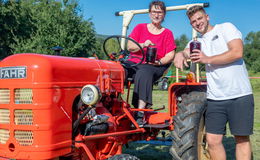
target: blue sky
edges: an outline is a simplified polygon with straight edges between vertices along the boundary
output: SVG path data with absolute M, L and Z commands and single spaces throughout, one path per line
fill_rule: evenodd
M 210 17 L 210 23 L 213 25 L 225 22 L 230 22 L 237 26 L 237 27 L 242 33 L 244 38 L 251 31 L 260 31 L 260 22 L 259 18 L 260 14 L 260 0 L 207 0 L 163 0 L 167 6 L 171 6 L 182 5 L 193 3 L 202 3 L 209 2 L 210 6 L 206 10 Z M 115 16 L 116 11 L 132 10 L 141 9 L 147 9 L 149 4 L 152 0 L 79 0 L 80 8 L 85 19 L 91 18 L 91 20 L 94 24 L 95 29 L 98 34 L 111 35 L 120 35 L 122 28 L 122 16 Z M 187 18 L 184 11 L 171 11 L 167 13 L 163 26 L 173 31 L 175 37 L 179 37 L 180 35 L 185 34 L 190 38 L 191 36 L 191 27 Z M 130 33 L 135 25 L 139 23 L 149 23 L 150 21 L 149 17 L 146 13 L 141 15 L 135 15 L 131 23 L 128 30 L 128 34 Z

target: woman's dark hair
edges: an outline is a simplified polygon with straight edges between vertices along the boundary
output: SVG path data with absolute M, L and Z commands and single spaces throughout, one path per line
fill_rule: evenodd
M 166 13 L 166 7 L 164 3 L 164 2 L 157 0 L 153 1 L 149 4 L 149 12 L 151 12 L 152 5 L 153 6 L 155 6 L 155 8 L 160 8 L 164 13 L 165 15 Z
M 187 10 L 186 14 L 189 18 L 193 16 L 196 12 L 201 11 L 206 14 L 205 10 L 203 10 L 205 9 L 201 6 L 196 5 L 191 7 Z

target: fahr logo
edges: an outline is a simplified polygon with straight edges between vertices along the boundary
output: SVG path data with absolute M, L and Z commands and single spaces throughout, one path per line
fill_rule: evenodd
M 19 79 L 26 78 L 27 74 L 26 73 L 26 67 L 20 66 L 18 67 L 1 67 L 0 70 L 0 79 Z

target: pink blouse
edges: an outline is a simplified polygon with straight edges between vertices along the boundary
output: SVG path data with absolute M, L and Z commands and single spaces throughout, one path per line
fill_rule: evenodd
M 175 43 L 173 34 L 169 29 L 165 28 L 163 32 L 157 35 L 150 33 L 148 29 L 147 23 L 141 23 L 143 24 L 138 24 L 133 30 L 129 37 L 133 39 L 139 43 L 144 43 L 147 39 L 152 40 L 150 41 L 156 45 L 154 47 L 158 48 L 157 49 L 157 56 L 156 60 L 158 60 L 165 56 L 168 53 L 176 49 L 176 45 Z M 141 57 L 141 51 L 136 51 L 138 52 L 132 52 L 131 54 L 132 56 Z M 133 58 L 128 60 L 137 63 L 141 61 L 135 58 Z M 144 53 L 146 53 L 147 48 L 142 48 L 144 49 Z M 143 64 L 145 62 L 145 58 L 144 60 Z

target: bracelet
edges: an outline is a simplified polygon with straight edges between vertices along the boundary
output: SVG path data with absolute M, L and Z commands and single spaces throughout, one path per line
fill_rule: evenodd
M 158 64 L 161 65 L 162 65 L 162 63 L 159 59 L 158 61 Z

